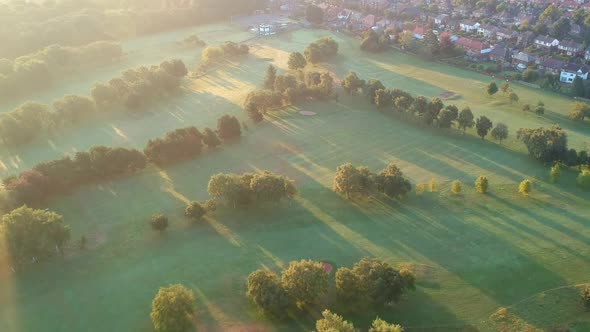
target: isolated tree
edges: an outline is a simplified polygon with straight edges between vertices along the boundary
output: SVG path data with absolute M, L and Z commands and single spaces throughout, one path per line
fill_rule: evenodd
M 403 172 L 393 163 L 389 163 L 385 169 L 378 175 L 376 176 L 375 181 L 377 186 L 377 190 L 382 193 L 389 197 L 394 198 L 399 198 L 405 196 L 412 188 L 410 182 L 403 176 Z
M 276 316 L 281 317 L 285 315 L 290 302 L 288 295 L 281 285 L 281 282 L 278 276 L 274 273 L 263 269 L 252 272 L 247 279 L 247 296 L 261 309 L 265 312 Z
M 499 141 L 501 145 L 502 140 L 506 139 L 508 136 L 508 128 L 505 124 L 501 123 L 498 123 L 495 128 L 491 131 L 491 135 L 494 139 Z
M 288 64 L 289 69 L 293 70 L 300 69 L 304 68 L 307 64 L 307 62 L 304 56 L 299 52 L 294 52 L 289 55 Z
M 353 324 L 343 319 L 343 317 L 336 314 L 328 310 L 324 310 L 322 313 L 323 318 L 316 322 L 316 332 L 357 332 Z
M 590 190 L 590 169 L 583 169 L 579 174 L 576 179 L 577 184 L 583 189 L 586 190 Z
M 519 193 L 523 194 L 524 195 L 529 195 L 532 190 L 532 183 L 530 180 L 526 179 L 519 184 L 518 189 Z
M 580 295 L 583 304 L 586 308 L 590 308 L 590 287 L 586 286 L 582 291 Z
M 205 128 L 202 134 L 202 141 L 209 149 L 213 149 L 221 144 L 221 142 L 217 135 L 213 130 L 209 128 Z
M 308 21 L 315 24 L 320 24 L 322 23 L 324 18 L 324 14 L 323 10 L 319 7 L 314 5 L 309 5 L 306 9 L 306 17 L 307 21 Z
M 475 184 L 475 188 L 478 193 L 485 194 L 487 193 L 489 186 L 489 182 L 487 177 L 483 176 L 480 176 L 476 179 Z
M 320 296 L 326 293 L 328 289 L 328 275 L 324 268 L 322 263 L 309 260 L 302 260 L 300 261 L 294 261 L 290 262 L 288 267 L 283 272 L 281 278 L 281 284 L 289 296 L 296 301 L 297 305 L 300 307 L 317 302 Z
M 403 326 L 395 324 L 391 324 L 377 317 L 372 323 L 371 327 L 369 328 L 368 332 L 404 332 Z
M 522 109 L 524 112 L 528 112 L 532 109 L 531 108 L 530 104 L 524 104 L 522 108 Z
M 491 96 L 497 93 L 498 92 L 498 88 L 495 82 L 490 82 L 486 87 L 486 91 L 489 96 Z
M 556 182 L 560 179 L 561 175 L 561 168 L 560 163 L 556 163 L 551 167 L 550 172 L 550 178 L 551 182 Z
M 545 112 L 545 106 L 543 102 L 539 101 L 536 107 L 535 108 L 534 112 L 538 115 L 543 115 Z
M 485 116 L 480 116 L 476 121 L 476 127 L 478 136 L 480 136 L 483 140 L 493 126 L 493 125 L 490 119 Z
M 217 122 L 217 130 L 219 137 L 223 140 L 230 140 L 241 136 L 241 128 L 240 124 L 238 120 L 235 116 L 231 116 L 226 114 L 219 118 Z
M 169 221 L 167 217 L 165 215 L 161 214 L 154 214 L 151 219 L 151 226 L 154 230 L 162 232 L 169 226 Z
M 517 103 L 519 101 L 519 97 L 516 93 L 512 92 L 508 96 L 511 104 L 513 103 Z
M 277 69 L 271 63 L 267 68 L 264 81 L 264 86 L 266 89 L 270 89 L 272 90 L 274 88 L 275 82 L 277 75 Z
M 462 193 L 462 183 L 458 180 L 456 180 L 452 182 L 451 187 L 451 192 L 456 195 L 458 195 Z
M 470 108 L 466 106 L 460 113 L 458 117 L 458 125 L 459 129 L 463 129 L 464 133 L 465 132 L 467 128 L 472 128 L 475 124 L 474 120 L 474 116 Z
M 202 206 L 199 202 L 193 201 L 188 204 L 185 210 L 185 216 L 186 216 L 193 219 L 199 219 L 203 217 L 207 212 L 207 211 L 204 206 Z
M 507 83 L 502 83 L 500 87 L 500 91 L 505 95 L 507 95 L 511 90 L 510 85 Z
M 365 84 L 365 81 L 359 78 L 355 72 L 351 71 L 345 76 L 341 84 L 343 88 L 349 95 L 353 95 L 363 88 Z
M 433 177 L 429 182 L 428 187 L 429 185 L 429 191 L 432 192 L 437 192 L 438 190 L 438 185 L 435 179 Z
M 578 102 L 576 102 L 572 107 L 568 116 L 571 119 L 575 121 L 583 121 L 586 117 L 590 117 L 590 104 Z
M 194 323 L 194 313 L 195 309 L 193 292 L 184 286 L 179 284 L 174 284 L 164 288 L 160 288 L 152 302 L 152 310 L 150 316 L 155 330 L 159 332 L 180 332 L 192 330 Z
M 355 167 L 350 163 L 345 163 L 345 164 L 338 166 L 333 181 L 333 190 L 338 193 L 346 195 L 347 199 L 351 198 L 353 194 L 362 194 L 367 192 L 370 188 L 372 186 L 373 176 L 366 168 L 360 167 Z

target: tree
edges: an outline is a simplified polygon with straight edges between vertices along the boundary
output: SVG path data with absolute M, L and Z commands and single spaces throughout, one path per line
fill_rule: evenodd
M 438 115 L 438 123 L 439 127 L 444 128 L 449 128 L 452 126 L 452 122 L 456 119 L 456 115 L 450 110 L 446 108 L 440 111 Z
M 576 75 L 573 82 L 571 92 L 572 90 L 572 94 L 576 97 L 585 97 L 586 91 L 584 83 L 582 78 L 581 77 Z
M 458 180 L 456 180 L 452 182 L 451 187 L 451 192 L 456 195 L 458 195 L 462 193 L 462 183 Z
M 161 214 L 154 214 L 151 219 L 151 226 L 154 230 L 162 232 L 169 226 L 169 221 L 167 217 L 165 215 Z
M 495 128 L 491 131 L 491 135 L 494 139 L 499 141 L 501 145 L 502 140 L 506 139 L 508 136 L 508 128 L 505 124 L 501 123 L 498 123 Z
M 384 89 L 380 89 L 376 91 L 375 92 L 375 97 L 374 104 L 379 108 L 387 108 L 393 105 L 393 101 L 389 90 Z
M 386 88 L 382 83 L 381 81 L 374 79 L 369 79 L 365 85 L 363 87 L 363 91 L 365 95 L 370 101 L 370 102 L 374 104 L 375 103 L 376 91 L 381 90 L 385 90 Z
M 468 128 L 472 128 L 474 125 L 474 117 L 472 112 L 470 108 L 466 106 L 460 113 L 458 117 L 458 127 L 464 131 Z
M 375 181 L 377 186 L 377 190 L 382 193 L 389 197 L 394 198 L 399 198 L 405 196 L 412 188 L 410 182 L 403 176 L 403 172 L 393 163 L 389 163 L 385 169 L 378 175 L 376 177 Z
M 556 163 L 551 167 L 550 172 L 550 178 L 551 182 L 556 182 L 560 179 L 561 175 L 561 165 L 560 163 Z
M 521 140 L 526 146 L 531 156 L 544 162 L 551 162 L 561 160 L 565 157 L 567 150 L 567 134 L 558 126 L 554 126 L 550 128 L 540 128 L 532 129 L 522 128 L 517 131 L 517 139 Z
M 519 101 L 519 97 L 516 93 L 512 92 L 509 95 L 509 99 L 511 104 L 513 103 L 517 103 Z
M 338 193 L 346 195 L 347 199 L 351 199 L 353 194 L 365 194 L 372 188 L 374 175 L 370 173 L 366 167 L 355 167 L 350 163 L 345 163 L 345 164 L 338 166 L 333 181 L 333 190 Z
M 495 82 L 491 82 L 486 86 L 486 90 L 487 94 L 491 96 L 497 93 L 498 92 L 498 88 Z
M 508 83 L 503 83 L 502 85 L 501 83 L 500 89 L 504 95 L 508 94 L 511 91 L 510 86 Z
M 213 130 L 209 128 L 205 128 L 203 132 L 202 138 L 202 142 L 210 149 L 213 149 L 222 144 L 221 143 L 221 142 L 217 135 Z
M 267 68 L 265 76 L 264 85 L 265 88 L 270 90 L 274 89 L 275 82 L 277 74 L 277 69 L 271 63 Z
M 95 102 L 91 98 L 75 95 L 66 95 L 61 99 L 54 102 L 53 105 L 55 112 L 54 118 L 56 126 L 64 126 L 70 124 L 74 124 L 78 123 L 83 119 L 92 115 L 96 110 Z
M 586 286 L 582 291 L 580 295 L 583 304 L 586 308 L 590 308 L 590 287 Z
M 322 313 L 323 318 L 316 322 L 316 332 L 357 332 L 353 324 L 343 319 L 343 317 L 336 314 L 328 310 L 324 310 Z
M 522 108 L 523 112 L 527 112 L 531 110 L 531 108 L 530 104 L 524 104 Z
M 55 252 L 57 248 L 61 251 L 70 238 L 70 227 L 63 224 L 63 216 L 53 212 L 32 209 L 26 206 L 22 206 L 2 216 L 0 220 L 0 232 L 3 236 L 0 239 L 0 245 L 6 249 L 6 253 L 10 256 L 7 258 L 16 265 L 32 262 L 41 261 L 52 256 Z
M 579 174 L 576 179 L 576 181 L 578 185 L 579 186 L 585 190 L 590 190 L 590 169 L 583 169 Z
M 278 317 L 281 317 L 285 315 L 290 302 L 288 295 L 281 285 L 281 282 L 279 278 L 275 273 L 265 270 L 260 269 L 253 272 L 247 277 L 247 296 L 261 309 L 265 312 Z
M 158 138 L 153 140 L 149 140 L 144 152 L 149 161 L 159 165 L 167 164 L 196 157 L 202 152 L 202 134 L 194 127 L 189 127 L 187 128 L 182 128 L 166 133 L 165 138 Z
M 478 136 L 480 136 L 483 140 L 493 126 L 493 125 L 490 119 L 489 119 L 485 116 L 480 116 L 476 121 L 476 127 Z
M 349 95 L 353 95 L 363 88 L 365 85 L 365 81 L 359 78 L 355 72 L 351 71 L 350 71 L 342 81 L 342 84 L 341 82 L 343 88 Z
M 532 190 L 532 183 L 530 180 L 526 179 L 519 184 L 518 189 L 519 193 L 523 194 L 524 195 L 529 195 Z
M 306 20 L 314 24 L 320 24 L 322 23 L 324 18 L 324 14 L 323 10 L 319 7 L 314 5 L 309 5 L 306 9 Z
M 434 33 L 432 29 L 429 29 L 424 37 L 424 43 L 432 55 L 437 55 L 440 51 L 440 44 L 438 38 Z
M 229 140 L 234 139 L 241 136 L 241 127 L 238 119 L 234 116 L 227 115 L 223 115 L 222 117 L 218 119 L 217 124 L 217 130 L 219 137 L 223 140 Z
M 288 64 L 289 69 L 293 70 L 300 69 L 304 68 L 307 64 L 307 62 L 304 56 L 299 52 L 294 52 L 289 55 Z
M 193 328 L 194 311 L 195 309 L 193 292 L 180 284 L 175 284 L 164 288 L 160 288 L 152 302 L 152 310 L 150 316 L 155 330 L 159 332 L 178 332 L 187 331 Z
M 561 39 L 566 36 L 570 33 L 571 27 L 570 21 L 569 19 L 565 17 L 561 17 L 555 22 L 551 28 L 551 35 L 557 39 Z
M 207 211 L 199 202 L 193 201 L 188 204 L 185 210 L 185 216 L 186 216 L 193 219 L 199 219 L 203 217 L 207 212 Z
M 585 117 L 590 117 L 590 104 L 588 104 L 580 102 L 576 102 L 572 107 L 570 112 L 569 114 L 569 118 L 575 121 L 583 121 Z
M 318 298 L 327 292 L 328 288 L 328 275 L 324 268 L 322 263 L 309 260 L 291 261 L 289 265 L 283 272 L 281 278 L 281 284 L 289 296 L 295 300 L 300 307 L 317 302 Z
M 539 102 L 535 108 L 534 112 L 538 115 L 543 115 L 545 112 L 545 108 L 543 103 L 541 102 Z
M 478 193 L 485 194 L 487 193 L 489 186 L 489 182 L 486 176 L 480 176 L 476 179 L 475 184 L 475 188 Z
M 319 47 L 316 43 L 312 43 L 307 47 L 305 48 L 304 52 L 304 56 L 307 62 L 310 63 L 314 64 L 318 63 L 322 60 L 322 56 L 321 51 Z
M 429 182 L 429 191 L 432 192 L 437 192 L 438 188 L 438 186 L 436 181 L 433 177 Z
M 400 325 L 387 323 L 387 322 L 377 317 L 372 323 L 372 324 L 368 332 L 404 332 L 404 328 Z

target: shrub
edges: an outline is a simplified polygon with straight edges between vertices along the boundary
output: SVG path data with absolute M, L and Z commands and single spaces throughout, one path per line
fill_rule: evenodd
M 185 216 L 186 216 L 193 219 L 199 219 L 203 217 L 207 212 L 206 208 L 202 206 L 199 202 L 193 201 L 188 204 L 185 210 Z
M 387 322 L 377 317 L 372 323 L 372 324 L 368 332 L 403 332 L 404 330 L 402 326 L 400 325 L 387 323 Z
M 456 180 L 452 182 L 451 187 L 451 192 L 456 195 L 458 195 L 462 193 L 462 183 L 458 180 Z
M 475 183 L 475 187 L 477 192 L 482 194 L 486 194 L 488 190 L 489 186 L 489 182 L 486 176 L 480 176 L 476 179 Z
M 421 183 L 417 183 L 419 184 L 416 184 L 416 194 L 418 195 L 422 195 L 425 191 L 425 186 L 426 188 L 425 184 Z
M 161 214 L 154 214 L 151 219 L 151 226 L 154 230 L 162 232 L 169 226 L 169 221 L 167 217 L 165 215 Z
M 590 287 L 586 286 L 582 291 L 580 295 L 581 297 L 582 302 L 586 308 L 590 308 Z
M 590 169 L 583 169 L 579 174 L 577 177 L 576 181 L 579 186 L 585 190 L 590 190 Z
M 343 317 L 336 314 L 328 310 L 324 310 L 322 313 L 323 318 L 316 322 L 316 332 L 357 332 L 353 324 L 343 319 Z
M 432 192 L 437 192 L 438 190 L 438 185 L 435 179 L 433 177 L 429 182 L 429 191 Z
M 561 167 L 559 163 L 556 163 L 551 167 L 550 172 L 550 178 L 551 182 L 556 182 L 560 179 L 561 175 Z
M 523 194 L 524 195 L 529 195 L 532 190 L 532 183 L 530 180 L 526 179 L 519 184 L 518 189 L 519 193 Z
M 163 288 L 160 288 L 152 302 L 152 310 L 150 316 L 155 330 L 159 332 L 182 332 L 187 331 L 193 328 L 193 320 L 195 307 L 194 302 L 194 296 L 192 291 L 179 284 Z

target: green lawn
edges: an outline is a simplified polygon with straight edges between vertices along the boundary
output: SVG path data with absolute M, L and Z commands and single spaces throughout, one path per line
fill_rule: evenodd
M 312 328 L 311 319 L 273 323 L 264 319 L 244 297 L 244 281 L 249 272 L 263 266 L 277 271 L 291 260 L 305 259 L 327 260 L 339 266 L 350 265 L 365 256 L 376 256 L 398 266 L 408 265 L 416 271 L 418 288 L 393 308 L 377 313 L 345 315 L 363 328 L 375 315 L 417 330 L 493 330 L 497 325 L 489 316 L 505 306 L 515 320 L 541 329 L 564 323 L 587 327 L 590 317 L 585 311 L 560 310 L 530 300 L 551 289 L 590 282 L 590 196 L 573 186 L 575 174 L 566 173 L 558 185 L 546 183 L 548 169 L 527 157 L 522 146 L 512 138 L 504 146 L 472 136 L 417 127 L 377 111 L 362 99 L 341 96 L 338 102 L 312 103 L 278 112 L 272 119 L 247 131 L 241 141 L 165 170 L 149 169 L 139 175 L 81 189 L 48 205 L 64 215 L 76 241 L 84 234 L 90 241 L 87 252 L 74 250 L 65 257 L 4 279 L 0 291 L 0 331 L 150 331 L 149 309 L 158 287 L 179 282 L 191 287 L 197 295 L 199 325 L 206 330 L 237 330 L 252 327 L 295 331 Z M 143 147 L 147 139 L 184 125 L 213 126 L 217 117 L 227 112 L 245 118 L 239 106 L 242 95 L 260 83 L 269 61 L 284 69 L 287 52 L 298 50 L 328 32 L 306 30 L 258 41 L 250 58 L 187 83 L 187 93 L 148 114 L 100 121 L 55 138 L 51 149 L 45 143 L 27 148 L 12 156 L 16 166 L 7 166 L 6 174 L 67 151 L 85 149 L 96 144 Z M 509 106 L 501 96 L 487 97 L 482 90 L 489 77 L 393 53 L 369 55 L 357 51 L 357 41 L 337 34 L 342 54 L 326 67 L 341 77 L 352 68 L 365 78 L 376 77 L 388 85 L 431 97 L 448 90 L 460 95 L 452 101 L 459 106 L 470 105 L 475 112 L 509 124 L 512 136 L 518 127 L 546 126 L 557 122 L 568 131 L 573 148 L 589 147 L 590 130 L 565 119 L 570 100 L 522 87 L 515 87 L 523 102 L 543 99 L 549 111 L 544 118 L 522 113 L 518 105 Z M 182 216 L 186 200 L 205 199 L 208 177 L 219 172 L 241 172 L 266 169 L 295 178 L 300 194 L 293 203 L 239 210 L 224 207 L 203 223 L 192 224 Z M 394 160 L 415 184 L 435 178 L 440 182 L 440 192 L 410 197 L 401 202 L 370 201 L 362 204 L 345 201 L 330 190 L 334 168 L 346 161 L 368 166 L 377 171 Z M 172 227 L 163 235 L 152 232 L 147 223 L 151 214 L 162 211 L 171 217 Z M 492 185 L 490 195 L 475 194 L 471 185 L 480 174 L 487 175 Z M 534 180 L 534 190 L 530 198 L 516 194 L 517 183 L 526 177 Z M 466 194 L 456 197 L 448 194 L 450 180 L 463 180 Z M 319 113 L 313 117 L 300 116 L 300 109 Z

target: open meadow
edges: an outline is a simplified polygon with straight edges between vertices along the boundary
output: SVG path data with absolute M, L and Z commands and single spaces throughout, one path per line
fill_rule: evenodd
M 457 131 L 434 130 L 409 123 L 389 114 L 379 112 L 362 97 L 348 97 L 341 90 L 338 101 L 306 103 L 275 112 L 259 125 L 249 123 L 240 140 L 192 160 L 162 169 L 151 167 L 137 175 L 83 188 L 49 202 L 47 207 L 63 215 L 71 227 L 73 243 L 83 235 L 88 238 L 88 251 L 70 251 L 66 256 L 11 275 L 0 290 L 0 331 L 151 331 L 150 303 L 159 287 L 178 282 L 190 287 L 196 294 L 198 330 L 311 330 L 315 318 L 277 322 L 266 319 L 245 296 L 245 277 L 260 266 L 278 271 L 292 260 L 313 259 L 347 267 L 365 256 L 376 256 L 395 266 L 408 266 L 417 274 L 417 290 L 406 294 L 396 306 L 377 313 L 344 315 L 364 329 L 375 316 L 403 325 L 408 331 L 519 331 L 528 328 L 546 329 L 560 325 L 590 330 L 590 315 L 578 301 L 577 287 L 590 282 L 590 194 L 575 187 L 575 173 L 566 172 L 558 184 L 548 183 L 548 167 L 527 156 L 525 146 L 514 138 L 517 128 L 559 125 L 567 131 L 570 147 L 590 150 L 590 126 L 566 119 L 572 101 L 546 92 L 512 85 L 521 102 L 512 105 L 499 93 L 491 98 L 483 91 L 489 77 L 391 51 L 378 54 L 361 53 L 356 38 L 320 30 L 300 30 L 288 34 L 250 40 L 251 56 L 219 67 L 204 76 L 187 78 L 183 94 L 139 114 L 109 115 L 45 141 L 26 146 L 16 151 L 0 151 L 0 175 L 4 177 L 25 170 L 37 163 L 97 145 L 143 148 L 148 140 L 180 126 L 213 127 L 218 116 L 229 113 L 247 122 L 241 103 L 248 92 L 262 84 L 266 67 L 272 63 L 284 72 L 289 52 L 300 51 L 319 37 L 331 35 L 340 45 L 338 58 L 321 66 L 341 78 L 351 69 L 364 79 L 379 78 L 388 88 L 398 88 L 430 98 L 453 92 L 446 104 L 469 105 L 476 116 L 483 115 L 508 125 L 511 135 L 503 144 L 479 139 L 471 129 L 464 135 Z M 293 202 L 261 208 L 235 209 L 224 207 L 197 224 L 182 215 L 188 201 L 207 199 L 207 182 L 213 174 L 267 170 L 293 178 L 300 192 Z M 173 43 L 195 32 L 209 44 L 249 39 L 250 35 L 231 26 L 215 25 L 128 41 L 123 46 L 128 55 L 124 63 L 103 72 L 91 73 L 55 90 L 42 93 L 35 101 L 48 102 L 66 93 L 87 93 L 95 82 L 109 80 L 124 69 L 178 57 L 191 69 L 197 68 L 200 50 L 179 50 Z M 415 184 L 437 179 L 439 191 L 410 196 L 400 201 L 348 201 L 330 190 L 335 169 L 345 161 L 379 170 L 394 161 Z M 171 227 L 162 235 L 149 229 L 148 219 L 158 211 L 171 218 Z M 548 109 L 543 117 L 521 111 L 522 104 L 543 101 Z M 476 194 L 472 184 L 480 174 L 490 178 L 490 195 Z M 534 191 L 528 198 L 517 193 L 517 184 L 527 177 L 534 181 Z M 448 194 L 451 180 L 462 180 L 466 192 L 457 196 Z M 302 110 L 316 112 L 316 116 L 301 116 Z

